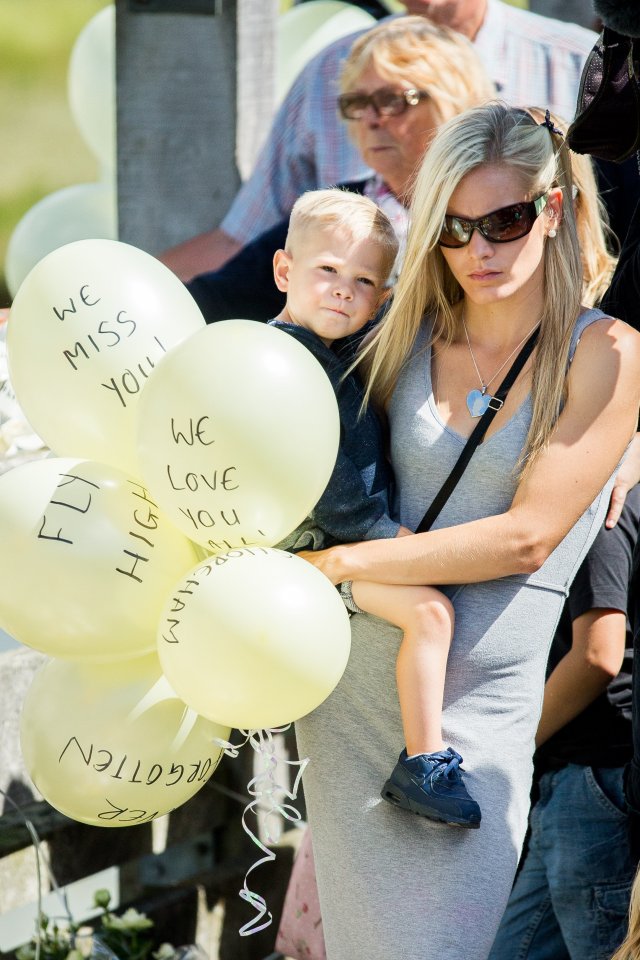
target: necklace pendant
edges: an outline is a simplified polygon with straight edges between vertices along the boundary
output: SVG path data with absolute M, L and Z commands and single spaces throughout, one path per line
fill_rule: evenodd
M 486 386 L 483 391 L 477 389 L 473 389 L 468 392 L 466 399 L 467 407 L 472 418 L 479 418 L 485 413 L 493 396 L 486 392 Z

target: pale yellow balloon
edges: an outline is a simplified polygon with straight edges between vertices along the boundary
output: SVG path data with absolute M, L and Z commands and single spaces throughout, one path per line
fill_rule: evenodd
M 209 325 L 174 349 L 150 375 L 139 404 L 138 452 L 141 474 L 158 502 L 181 530 L 213 553 L 252 544 L 276 545 L 303 521 L 323 493 L 335 463 L 340 430 L 337 403 L 329 379 L 310 351 L 287 333 L 259 322 L 236 319 Z
M 77 37 L 70 55 L 67 81 L 70 110 L 83 139 L 106 169 L 114 170 L 116 158 L 116 24 L 115 3 L 107 6 L 92 17 Z
M 25 698 L 21 719 L 21 743 L 25 766 L 35 786 L 50 804 L 70 818 L 95 826 L 119 827 L 144 823 L 173 810 L 198 792 L 214 772 L 223 752 L 213 738 L 228 741 L 230 730 L 199 717 L 178 699 L 163 676 L 156 655 L 130 661 L 97 666 L 52 659 L 36 674 Z
M 50 655 L 89 661 L 136 657 L 155 650 L 158 617 L 176 580 L 197 561 L 196 547 L 162 514 L 141 482 L 114 468 L 97 462 L 50 457 L 19 466 L 0 477 L 0 626 L 20 642 Z
M 109 463 L 138 475 L 135 446 L 135 411 L 143 386 L 156 364 L 177 344 L 205 326 L 203 317 L 190 294 L 176 276 L 155 258 L 134 246 L 107 239 L 84 239 L 59 247 L 43 258 L 26 276 L 15 297 L 8 322 L 7 345 L 10 377 L 20 406 L 34 430 L 57 455 L 80 457 Z
M 370 28 L 377 22 L 370 13 L 343 0 L 313 0 L 293 6 L 276 19 L 276 53 L 275 57 L 276 79 L 276 104 L 279 105 L 296 77 L 308 62 L 325 47 L 350 34 Z
M 83 183 L 66 187 L 44 197 L 28 210 L 16 225 L 10 237 L 5 258 L 5 277 L 9 293 L 14 296 L 31 269 L 45 256 L 62 245 L 75 241 L 90 238 L 103 238 L 115 240 L 117 236 L 117 205 L 116 194 L 113 184 L 101 183 Z
M 344 672 L 350 652 L 350 629 L 348 615 L 337 590 L 315 567 L 293 554 L 270 548 L 248 548 L 214 556 L 193 569 L 177 584 L 161 617 L 158 635 L 158 650 L 165 675 L 174 689 L 197 713 L 224 724 L 244 729 L 271 728 L 293 721 L 315 709 L 332 692 Z

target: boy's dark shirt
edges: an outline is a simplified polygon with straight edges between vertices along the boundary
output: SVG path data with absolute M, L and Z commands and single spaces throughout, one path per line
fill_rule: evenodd
M 536 753 L 536 770 L 538 774 L 571 763 L 588 766 L 603 767 L 623 766 L 630 760 L 632 752 L 631 710 L 631 668 L 633 656 L 631 630 L 628 620 L 625 656 L 620 673 L 597 699 L 545 743 Z M 570 649 L 572 640 L 572 621 L 588 611 L 598 608 L 627 610 L 632 600 L 629 589 L 633 553 L 640 523 L 640 485 L 636 485 L 629 493 L 618 524 L 611 530 L 602 528 L 573 581 L 552 646 L 548 667 L 548 675 Z
M 384 453 L 385 439 L 381 420 L 371 404 L 361 413 L 363 390 L 358 374 L 354 371 L 344 377 L 345 371 L 354 357 L 357 344 L 363 335 L 363 330 L 355 336 L 334 342 L 330 348 L 313 332 L 296 325 L 275 320 L 269 324 L 292 336 L 305 346 L 319 362 L 327 374 L 336 394 L 340 419 L 340 443 L 336 464 L 325 491 L 312 512 L 311 519 L 327 536 L 325 545 L 395 536 L 399 526 L 390 516 L 392 473 Z

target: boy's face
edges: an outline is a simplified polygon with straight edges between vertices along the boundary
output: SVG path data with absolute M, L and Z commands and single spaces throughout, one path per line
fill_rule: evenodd
M 278 250 L 274 259 L 274 274 L 277 288 L 287 294 L 287 305 L 278 318 L 311 330 L 327 344 L 356 332 L 372 317 L 384 292 L 383 253 L 380 244 L 372 239 L 354 240 L 347 230 L 325 227 L 316 230 L 309 228 L 299 234 L 291 254 Z

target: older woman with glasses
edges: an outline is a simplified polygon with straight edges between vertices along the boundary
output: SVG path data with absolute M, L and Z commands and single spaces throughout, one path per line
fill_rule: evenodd
M 364 612 L 352 616 L 352 655 L 341 682 L 324 704 L 296 724 L 300 754 L 312 758 L 305 774 L 305 794 L 312 831 L 328 960 L 461 960 L 487 960 L 511 888 L 527 822 L 535 734 L 541 706 L 548 651 L 569 584 L 604 519 L 616 468 L 635 431 L 640 403 L 640 335 L 625 324 L 581 305 L 583 282 L 568 151 L 549 115 L 540 124 L 530 113 L 495 103 L 474 108 L 444 124 L 430 144 L 414 187 L 406 252 L 391 307 L 364 352 L 368 396 L 388 411 L 398 518 L 415 536 L 350 544 L 302 555 L 337 583 L 353 580 L 377 583 L 439 585 L 451 601 L 456 614 L 444 695 L 443 732 L 469 762 L 467 782 L 483 813 L 480 829 L 462 832 L 410 814 L 414 795 L 431 772 L 420 756 L 404 759 L 391 777 L 393 797 L 379 797 L 379 771 L 403 735 L 393 679 L 399 632 Z M 466 445 L 480 431 L 484 439 L 474 448 Z
M 390 217 L 403 249 L 408 221 L 407 205 L 411 194 L 413 176 L 439 124 L 471 106 L 491 98 L 495 92 L 470 41 L 446 27 L 437 27 L 425 18 L 405 16 L 379 25 L 356 40 L 342 72 L 337 106 L 366 164 L 375 172 L 368 180 L 342 185 L 347 189 L 370 196 Z M 273 282 L 272 263 L 275 251 L 284 246 L 288 225 L 287 219 L 245 247 L 221 269 L 198 276 L 187 285 L 208 322 L 239 316 L 266 321 L 280 312 L 285 301 Z

